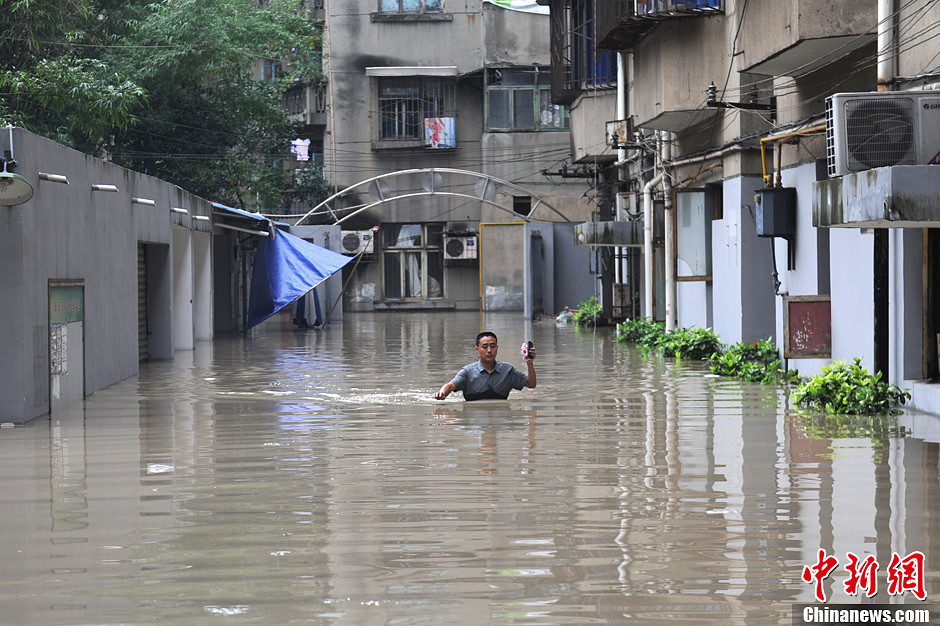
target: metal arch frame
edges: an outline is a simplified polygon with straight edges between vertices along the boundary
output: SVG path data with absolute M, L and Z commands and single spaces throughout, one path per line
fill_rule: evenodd
M 450 168 L 417 168 L 397 171 L 379 175 L 360 181 L 334 194 L 317 205 L 298 219 L 295 225 L 301 225 L 309 217 L 325 207 L 334 219 L 334 225 L 338 225 L 362 212 L 384 203 L 399 200 L 437 195 L 464 198 L 485 203 L 507 212 L 527 222 L 532 221 L 530 217 L 539 206 L 544 206 L 568 222 L 572 221 L 556 209 L 542 198 L 521 186 L 506 180 L 472 171 Z M 358 207 L 354 207 L 352 212 L 339 219 L 329 203 L 356 188 L 388 177 L 423 173 L 430 173 L 430 189 L 421 192 L 409 193 L 380 199 Z M 538 199 L 527 215 L 522 215 L 491 200 L 475 195 L 446 191 L 438 191 L 434 189 L 434 173 L 444 173 L 464 175 L 487 181 L 487 185 L 510 187 Z M 487 186 L 481 195 L 485 197 Z

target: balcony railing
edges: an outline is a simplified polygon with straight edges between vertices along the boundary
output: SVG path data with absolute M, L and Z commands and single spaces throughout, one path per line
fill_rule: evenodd
M 322 83 L 314 85 L 308 85 L 302 82 L 297 82 L 285 91 L 282 104 L 289 115 L 296 116 L 300 115 L 308 119 L 311 114 L 324 113 L 327 107 L 326 96 L 326 85 Z M 312 92 L 309 101 L 309 106 L 312 106 L 312 110 L 308 109 L 308 88 Z
M 615 50 L 631 49 L 642 36 L 651 29 L 661 20 L 699 15 L 711 15 L 724 12 L 724 0 L 598 0 L 596 7 L 597 19 L 597 46 L 602 49 Z
M 680 14 L 699 13 L 714 13 L 723 11 L 723 0 L 636 0 L 631 3 L 635 5 L 634 14 L 639 17 L 667 17 Z

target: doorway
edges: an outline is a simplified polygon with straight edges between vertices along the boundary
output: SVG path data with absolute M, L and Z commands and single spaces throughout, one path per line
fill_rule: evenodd
M 940 378 L 940 358 L 938 354 L 940 350 L 940 229 L 929 228 L 924 230 L 924 262 L 923 283 L 924 305 L 924 340 L 923 367 L 924 377 L 929 380 L 935 380 Z
M 49 286 L 49 412 L 53 413 L 85 398 L 84 355 L 84 280 L 76 281 L 50 281 Z

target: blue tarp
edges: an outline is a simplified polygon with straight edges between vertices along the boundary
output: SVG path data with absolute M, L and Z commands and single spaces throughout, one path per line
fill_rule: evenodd
M 309 242 L 283 231 L 277 230 L 274 238 L 260 238 L 253 265 L 248 312 L 248 328 L 255 326 L 290 304 L 299 297 L 305 294 L 339 270 L 353 259 Z
M 254 213 L 231 207 L 218 203 L 213 202 L 211 205 L 213 209 L 217 209 L 223 212 L 231 213 L 236 216 L 247 218 L 261 222 L 267 223 L 269 222 L 281 227 L 287 227 L 288 223 L 271 220 L 263 215 L 258 213 Z

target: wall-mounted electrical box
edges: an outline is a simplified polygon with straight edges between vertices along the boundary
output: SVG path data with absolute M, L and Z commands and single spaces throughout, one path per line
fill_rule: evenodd
M 796 209 L 796 188 L 788 188 L 778 187 L 757 189 L 756 225 L 757 235 L 761 237 L 781 237 L 788 238 L 795 235 Z

